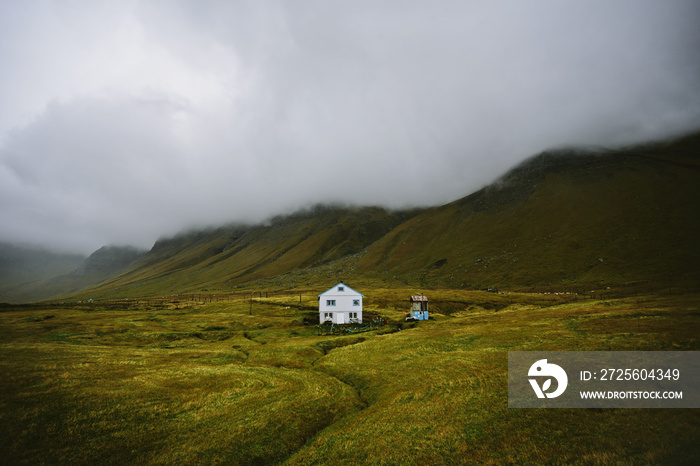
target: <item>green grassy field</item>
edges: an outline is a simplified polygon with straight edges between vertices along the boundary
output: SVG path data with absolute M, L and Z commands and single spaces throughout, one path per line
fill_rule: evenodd
M 405 324 L 406 299 L 415 289 L 363 289 L 366 315 L 382 315 L 389 324 L 361 334 L 325 335 L 302 320 L 315 317 L 316 293 L 305 290 L 265 295 L 245 293 L 215 297 L 196 296 L 7 307 L 0 312 L 0 446 L 6 464 L 417 464 L 503 463 L 644 464 L 700 464 L 700 411 L 684 409 L 508 409 L 507 404 L 507 350 L 699 350 L 700 320 L 697 293 L 626 296 L 613 290 L 585 294 L 497 293 L 456 290 L 424 290 L 431 300 L 431 321 Z

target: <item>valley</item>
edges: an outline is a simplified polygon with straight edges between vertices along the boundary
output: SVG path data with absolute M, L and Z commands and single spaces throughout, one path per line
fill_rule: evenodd
M 14 246 L 0 247 L 0 408 L 1 447 L 9 464 L 478 464 L 698 464 L 699 417 L 696 409 L 508 409 L 508 351 L 699 351 L 700 206 L 700 135 L 677 140 L 605 152 L 563 150 L 534 156 L 479 191 L 445 205 L 399 210 L 376 207 L 319 205 L 253 225 L 234 224 L 189 231 L 158 240 L 149 251 L 106 246 L 87 257 L 23 250 Z M 387 323 L 360 333 L 332 333 L 318 326 L 318 294 L 340 280 L 364 294 L 364 313 Z M 406 323 L 409 296 L 419 293 L 430 296 L 430 320 Z
M 508 409 L 507 404 L 507 352 L 517 350 L 698 350 L 698 293 L 658 293 L 644 294 L 602 289 L 591 294 L 494 292 L 422 288 L 431 299 L 430 321 L 406 323 L 407 298 L 415 288 L 362 288 L 366 297 L 365 314 L 382 316 L 388 324 L 357 335 L 320 335 L 316 324 L 306 326 L 303 319 L 317 317 L 315 289 L 250 291 L 224 294 L 204 294 L 4 307 L 0 313 L 0 424 L 4 433 L 1 444 L 7 463 L 102 463 L 349 464 L 483 464 L 560 462 L 567 463 L 654 463 L 693 464 L 699 459 L 697 410 L 613 409 Z

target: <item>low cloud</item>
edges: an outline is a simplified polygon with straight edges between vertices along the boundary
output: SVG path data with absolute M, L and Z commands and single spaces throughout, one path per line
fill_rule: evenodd
M 562 144 L 620 145 L 675 135 L 700 128 L 700 38 L 695 31 L 700 9 L 694 1 L 566 2 L 358 2 L 115 2 L 109 6 L 86 2 L 30 2 L 0 5 L 0 68 L 0 97 L 5 104 L 0 119 L 0 240 L 30 242 L 87 253 L 105 244 L 129 244 L 148 248 L 158 237 L 189 227 L 258 220 L 320 201 L 400 206 L 440 204 L 471 193 L 531 154 Z

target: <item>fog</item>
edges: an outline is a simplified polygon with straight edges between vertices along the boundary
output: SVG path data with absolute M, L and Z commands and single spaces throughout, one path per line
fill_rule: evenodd
M 678 135 L 700 128 L 700 33 L 700 4 L 696 1 L 535 1 L 339 2 L 317 1 L 94 1 L 32 0 L 0 4 L 0 241 L 19 241 L 87 254 L 105 244 L 127 244 L 148 249 L 158 237 L 193 227 L 263 219 L 316 203 L 342 202 L 400 207 L 443 204 L 475 191 L 530 155 L 560 145 L 602 145 L 612 147 Z

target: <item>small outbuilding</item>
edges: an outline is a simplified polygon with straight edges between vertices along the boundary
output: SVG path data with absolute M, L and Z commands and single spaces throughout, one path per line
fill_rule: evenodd
M 428 303 L 428 298 L 423 295 L 410 296 L 410 317 L 419 320 L 429 320 Z
M 362 319 L 363 299 L 364 295 L 354 290 L 341 282 L 328 290 L 318 295 L 319 305 L 319 320 L 320 324 L 329 323 L 337 324 L 362 323 Z

